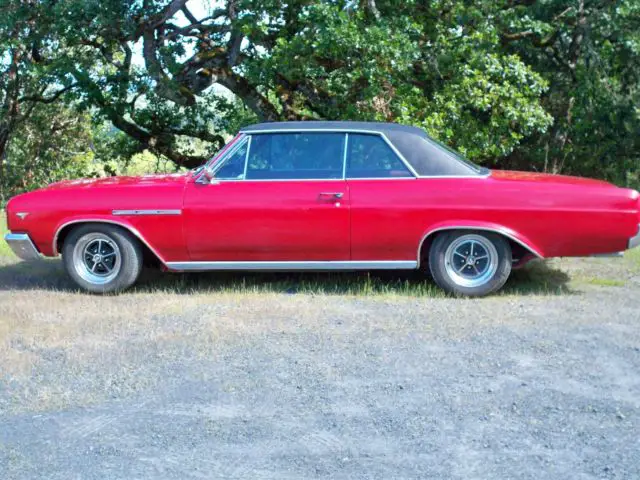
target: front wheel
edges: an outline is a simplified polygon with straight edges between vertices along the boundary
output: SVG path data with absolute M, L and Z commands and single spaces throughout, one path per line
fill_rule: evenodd
M 107 293 L 121 291 L 132 285 L 137 279 L 142 269 L 143 253 L 138 240 L 125 230 L 118 227 L 106 224 L 87 224 L 75 228 L 66 238 L 62 250 L 63 262 L 65 269 L 70 276 L 81 288 L 94 293 Z
M 472 296 L 476 297 L 488 295 L 498 290 L 504 285 L 510 274 L 512 262 L 512 252 L 509 244 L 503 237 L 489 232 L 477 231 L 454 231 L 441 233 L 433 242 L 429 254 L 429 265 L 432 276 L 438 285 L 446 291 L 455 295 Z

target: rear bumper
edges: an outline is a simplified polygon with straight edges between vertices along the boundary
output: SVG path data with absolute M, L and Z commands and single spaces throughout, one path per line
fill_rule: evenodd
M 628 249 L 631 249 L 640 246 L 640 225 L 638 225 L 638 232 L 635 236 L 630 239 L 629 240 L 628 245 Z
M 41 257 L 40 253 L 35 246 L 28 234 L 20 233 L 22 234 L 12 233 L 7 233 L 4 238 L 17 257 L 27 261 L 40 259 Z

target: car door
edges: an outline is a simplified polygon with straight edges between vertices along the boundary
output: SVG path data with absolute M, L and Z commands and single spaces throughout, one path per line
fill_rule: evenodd
M 345 170 L 350 196 L 352 261 L 415 261 L 417 257 L 417 245 L 421 231 L 417 231 L 416 227 L 423 228 L 427 220 L 421 207 L 424 191 L 415 176 L 381 134 L 349 133 L 348 138 Z
M 350 259 L 349 193 L 343 172 L 345 134 L 338 133 L 304 132 L 267 132 L 241 136 L 216 164 L 213 181 L 207 184 L 192 182 L 186 186 L 183 210 L 185 237 L 191 260 L 205 262 L 278 262 L 345 261 Z

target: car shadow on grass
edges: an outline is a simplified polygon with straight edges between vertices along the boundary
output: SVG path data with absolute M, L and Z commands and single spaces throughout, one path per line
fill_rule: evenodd
M 309 294 L 326 295 L 392 295 L 412 297 L 443 297 L 447 295 L 426 275 L 420 271 L 326 272 L 302 272 L 298 273 L 280 272 L 213 272 L 184 274 L 176 273 L 163 273 L 153 269 L 145 269 L 133 291 L 139 293 L 173 293 L 184 294 L 208 292 Z M 22 262 L 0 263 L 0 290 L 45 290 L 75 292 L 79 289 L 66 275 L 58 258 L 30 263 Z M 543 262 L 538 262 L 514 273 L 500 293 L 504 295 L 564 295 L 578 293 L 569 287 L 569 277 L 564 271 L 554 268 Z

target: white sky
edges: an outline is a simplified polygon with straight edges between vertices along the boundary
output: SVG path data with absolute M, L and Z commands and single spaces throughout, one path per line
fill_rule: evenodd
M 214 9 L 224 7 L 224 2 L 220 0 L 188 0 L 186 5 L 195 18 L 199 20 L 209 15 Z M 133 47 L 133 54 L 132 62 L 135 66 L 143 68 L 144 66 L 144 60 L 142 54 L 142 42 L 140 39 Z M 181 11 L 173 17 L 174 21 L 178 26 L 185 26 L 190 23 Z M 225 89 L 217 85 L 213 86 L 217 93 L 230 93 Z M 187 44 L 185 59 L 193 55 L 193 50 L 190 50 Z

